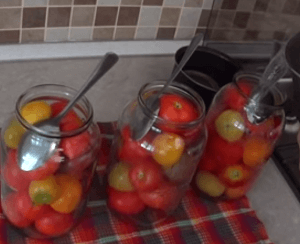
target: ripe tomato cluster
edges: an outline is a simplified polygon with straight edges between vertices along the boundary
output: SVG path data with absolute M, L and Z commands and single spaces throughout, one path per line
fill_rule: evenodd
M 179 129 L 175 126 L 170 126 L 168 122 L 183 124 L 196 120 L 201 113 L 192 102 L 182 96 L 171 94 L 164 94 L 160 100 L 160 109 L 159 116 L 166 122 L 156 125 L 160 132 L 151 129 L 141 140 L 136 141 L 131 136 L 131 129 L 129 124 L 124 125 L 120 131 L 120 139 L 118 147 L 118 159 L 114 164 L 110 165 L 108 172 L 108 205 L 114 210 L 122 214 L 129 215 L 134 215 L 142 213 L 145 209 L 167 212 L 179 204 L 182 196 L 177 179 L 167 172 L 175 168 L 182 168 L 182 164 L 185 164 L 184 158 L 186 153 L 186 149 L 191 145 L 190 136 L 199 133 L 203 128 L 198 127 L 192 131 L 187 129 Z M 186 168 L 190 166 L 185 165 Z
M 18 228 L 30 228 L 44 235 L 52 237 L 61 235 L 67 232 L 75 223 L 74 215 L 80 203 L 83 199 L 86 190 L 83 181 L 83 175 L 93 163 L 94 156 L 89 152 L 92 146 L 92 140 L 90 132 L 86 131 L 78 135 L 71 137 L 63 138 L 60 143 L 59 148 L 54 155 L 39 168 L 32 171 L 24 171 L 19 167 L 17 159 L 19 141 L 15 139 L 23 135 L 14 134 L 13 143 L 9 142 L 12 135 L 5 140 L 7 148 L 7 154 L 2 174 L 4 179 L 4 185 L 8 190 L 2 201 L 3 212 L 9 221 Z M 29 118 L 34 122 L 42 120 L 42 116 L 46 115 L 45 119 L 56 116 L 66 105 L 67 101 L 60 101 L 49 104 L 43 101 L 35 101 L 33 104 L 25 105 L 23 110 L 24 118 Z M 73 109 L 60 121 L 60 131 L 68 131 L 77 129 L 84 123 Z M 40 113 L 41 109 L 49 109 L 49 111 Z M 39 112 L 39 117 L 34 114 Z M 13 132 L 13 127 L 8 129 Z M 15 122 L 10 125 L 16 126 Z
M 204 154 L 199 163 L 197 172 L 194 179 L 194 185 L 203 192 L 212 197 L 224 197 L 232 199 L 242 197 L 250 188 L 262 166 L 269 158 L 273 150 L 275 140 L 280 136 L 281 128 L 281 121 L 279 117 L 272 115 L 266 120 L 259 124 L 253 124 L 249 122 L 244 108 L 248 97 L 251 93 L 253 89 L 253 84 L 244 79 L 237 87 L 232 84 L 228 85 L 224 90 L 222 96 L 217 104 L 213 104 L 208 113 L 206 118 L 206 122 L 208 130 L 208 139 Z

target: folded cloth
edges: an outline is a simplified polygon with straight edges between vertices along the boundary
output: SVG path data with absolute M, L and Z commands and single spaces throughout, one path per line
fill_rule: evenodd
M 114 124 L 110 123 L 100 123 L 99 127 L 103 135 L 101 150 L 98 164 L 97 173 L 94 178 L 89 201 L 88 206 L 80 223 L 69 233 L 62 237 L 51 240 L 37 240 L 25 237 L 10 225 L 9 225 L 1 211 L 0 226 L 0 244 L 12 243 L 17 244 L 61 244 L 84 243 L 90 244 L 95 243 L 134 244 L 146 243 L 147 244 L 175 244 L 179 243 L 198 244 L 268 244 L 272 243 L 269 238 L 263 223 L 258 218 L 255 212 L 250 205 L 247 197 L 235 201 L 225 202 L 212 202 L 204 199 L 200 199 L 191 189 L 188 190 L 181 203 L 172 216 L 160 223 L 145 227 L 122 221 L 110 212 L 106 205 L 105 195 L 103 187 L 103 178 L 105 171 L 105 166 L 107 162 L 113 133 Z

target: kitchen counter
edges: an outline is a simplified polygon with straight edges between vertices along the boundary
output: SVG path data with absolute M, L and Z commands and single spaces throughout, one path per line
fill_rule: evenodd
M 142 56 L 130 57 L 122 57 L 115 67 L 99 82 L 89 91 L 86 95 L 94 107 L 95 116 L 95 120 L 104 122 L 109 121 L 113 121 L 117 119 L 125 104 L 135 97 L 141 85 L 147 82 L 166 79 L 172 70 L 174 62 L 173 56 L 152 56 L 140 57 Z M 51 83 L 66 85 L 78 89 L 86 80 L 100 59 L 98 58 L 92 58 L 88 59 L 69 59 L 34 61 L 27 61 L 0 63 L 0 123 L 3 124 L 5 120 L 13 110 L 17 98 L 27 89 L 35 85 Z M 285 181 L 272 160 L 271 160 L 264 169 L 262 173 L 251 192 L 248 195 L 253 208 L 256 210 L 258 216 L 265 225 L 271 240 L 278 244 L 300 244 L 300 232 L 298 227 L 300 220 L 300 204 Z

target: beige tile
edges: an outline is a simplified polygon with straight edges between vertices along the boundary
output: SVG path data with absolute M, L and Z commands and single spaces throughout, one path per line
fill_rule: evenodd
M 118 27 L 116 30 L 115 39 L 118 40 L 133 40 L 135 36 L 136 28 L 132 27 Z
M 210 9 L 214 8 L 215 10 L 215 6 L 217 6 L 219 2 L 223 1 L 221 0 L 204 0 L 202 8 L 205 9 Z
M 183 6 L 188 7 L 202 7 L 203 5 L 203 0 L 185 0 L 185 5 Z
M 182 27 L 184 28 L 178 28 L 178 30 L 177 31 L 174 39 L 190 39 L 194 37 L 196 29 L 196 27 L 192 28 L 186 28 Z
M 73 10 L 72 23 L 71 21 L 72 26 L 92 26 L 93 24 L 94 17 L 95 11 L 95 7 L 74 7 Z
M 47 6 L 47 2 L 49 1 L 46 0 L 22 0 L 24 1 L 23 3 L 25 7 L 36 7 Z
M 114 30 L 114 28 L 112 27 L 95 27 L 94 29 L 93 36 L 93 40 L 113 40 Z
M 89 27 L 84 28 L 80 28 L 72 27 L 70 31 L 70 36 L 69 40 L 72 41 L 89 41 L 93 38 L 92 37 L 93 28 Z
M 141 5 L 142 1 L 143 0 L 121 0 L 121 5 Z
M 157 26 L 159 23 L 162 10 L 161 7 L 151 7 L 143 6 L 141 9 L 140 17 L 139 20 L 138 25 L 141 26 Z
M 261 13 L 251 13 L 248 21 L 247 28 L 249 30 L 260 30 L 262 26 L 262 22 L 263 24 L 265 20 L 265 15 Z
M 69 29 L 67 28 L 47 28 L 46 30 L 46 34 L 45 41 L 48 42 L 56 42 L 67 41 L 68 39 Z
M 22 0 L 0 0 L 0 7 L 4 7 L 15 6 L 22 6 Z
M 136 35 L 136 39 L 143 40 L 154 40 L 156 37 L 157 31 L 157 27 L 138 27 Z
M 216 28 L 229 28 L 233 25 L 235 14 L 236 11 L 232 10 L 220 10 L 217 17 L 215 25 Z
M 98 0 L 97 3 L 98 6 L 118 6 L 120 4 L 121 0 Z
M 49 5 L 71 5 L 72 4 L 72 0 L 49 0 Z
M 200 8 L 183 8 L 181 15 L 180 21 L 179 24 L 182 27 L 196 27 L 198 24 L 200 18 L 201 10 Z
M 164 26 L 177 26 L 179 20 L 180 14 L 181 9 L 179 8 L 172 8 L 164 7 L 162 11 L 161 18 L 159 24 L 159 25 Z
M 182 7 L 184 4 L 185 0 L 164 0 L 164 6 L 171 6 Z
M 4 9 L 0 9 L 0 29 L 7 29 L 16 28 L 20 28 L 21 13 L 21 9 L 20 8 L 16 8 L 10 9 L 11 8 L 8 8 Z
M 249 12 L 253 10 L 256 2 L 256 0 L 239 0 L 237 7 L 237 10 L 242 11 L 249 11 Z
M 44 34 L 45 30 L 43 29 L 26 29 L 24 30 L 23 28 L 22 33 L 22 38 L 21 42 L 23 43 L 30 42 L 43 42 L 44 40 Z

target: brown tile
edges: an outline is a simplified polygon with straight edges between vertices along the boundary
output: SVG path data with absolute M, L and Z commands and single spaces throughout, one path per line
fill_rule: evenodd
M 7 8 L 3 9 L 0 9 L 0 29 L 7 29 L 16 28 L 20 28 L 21 12 L 21 8 Z
M 118 11 L 118 7 L 98 7 L 97 10 L 95 24 L 95 26 L 104 26 L 115 25 Z
M 143 0 L 121 0 L 121 5 L 141 5 L 142 1 Z
M 9 31 L 0 31 L 0 43 L 19 43 L 19 39 L 20 31 L 18 30 L 11 30 Z
M 233 26 L 234 27 L 244 29 L 246 28 L 250 15 L 250 12 L 243 12 L 237 11 L 234 19 Z
M 98 0 L 74 0 L 74 5 L 95 5 L 97 1 Z
M 257 39 L 260 41 L 273 41 L 273 39 L 274 31 L 259 31 Z
M 257 11 L 266 12 L 266 11 L 268 7 L 268 3 L 269 5 L 270 0 L 256 0 L 256 3 L 254 7 L 254 11 Z
M 177 26 L 178 20 L 179 22 L 180 13 L 181 9 L 179 8 L 163 8 L 162 11 L 159 25 L 164 26 Z
M 232 26 L 233 25 L 234 15 L 235 12 L 232 10 L 220 10 L 218 14 L 218 16 L 215 25 L 216 28 L 228 28 Z
M 202 7 L 203 5 L 203 0 L 185 0 L 185 2 L 184 6 L 187 7 Z
M 133 26 L 137 25 L 139 16 L 140 8 L 141 7 L 120 7 L 119 15 L 118 20 L 117 26 Z
M 234 42 L 238 42 L 242 41 L 245 33 L 245 30 L 228 30 L 226 34 L 226 40 L 229 41 Z
M 273 39 L 281 41 L 285 40 L 285 32 L 279 31 L 274 31 L 273 35 Z
M 297 4 L 298 6 L 298 0 L 286 0 L 282 10 L 282 13 L 289 14 L 296 14 Z
M 49 0 L 49 5 L 71 5 L 72 4 L 72 0 Z
M 134 27 L 128 27 L 124 28 L 122 27 L 118 27 L 116 30 L 115 39 L 118 40 L 133 40 L 135 36 L 136 28 Z
M 257 40 L 259 32 L 260 31 L 256 31 L 248 30 L 245 32 L 244 38 L 243 36 L 243 40 L 248 41 L 253 41 Z
M 94 17 L 95 7 L 74 7 L 73 12 L 71 25 L 74 26 L 92 26 L 93 24 Z
M 237 9 L 239 11 L 246 11 L 251 12 L 254 8 L 256 1 L 257 0 L 239 0 L 238 3 L 236 10 Z
M 45 27 L 46 9 L 45 7 L 42 7 L 38 8 L 23 8 L 23 22 L 22 24 L 23 28 L 28 28 L 41 27 Z
M 261 13 L 251 13 L 248 21 L 247 28 L 247 29 L 252 30 L 260 30 L 262 26 L 262 24 L 265 20 L 265 15 Z
M 211 13 L 211 17 L 210 15 L 208 26 L 209 28 L 213 28 L 215 26 L 216 20 L 218 16 L 218 12 L 220 11 L 217 10 L 212 10 Z
M 40 30 L 41 29 L 33 29 L 25 30 L 23 28 L 22 33 L 22 38 L 21 42 L 23 43 L 28 42 L 40 42 L 44 41 L 44 29 Z
M 49 7 L 48 17 L 48 21 L 47 26 L 50 27 L 64 27 L 69 26 L 70 19 L 71 7 Z
M 0 7 L 4 7 L 15 6 L 22 6 L 22 0 L 0 0 Z
M 102 27 L 104 28 L 98 27 L 100 28 L 96 27 L 94 29 L 93 36 L 93 40 L 113 40 L 114 30 L 114 28 L 112 27 Z
M 223 29 L 214 29 L 211 34 L 211 35 L 210 39 L 216 41 L 223 41 L 227 40 L 226 33 L 227 35 L 227 30 Z
M 158 29 L 157 35 L 157 39 L 173 39 L 175 34 L 176 28 L 164 28 L 162 27 Z
M 200 18 L 198 24 L 199 27 L 206 27 L 208 24 L 209 19 L 211 10 L 209 10 L 203 9 L 201 13 Z
M 274 13 L 281 13 L 284 5 L 285 3 L 285 1 L 281 0 L 273 0 L 269 2 L 267 12 Z
M 152 5 L 161 6 L 163 5 L 163 0 L 143 0 L 143 5 L 151 5 L 154 6 Z
M 240 0 L 223 0 L 223 2 L 221 8 L 222 9 L 232 9 L 232 10 L 237 8 L 238 2 Z

